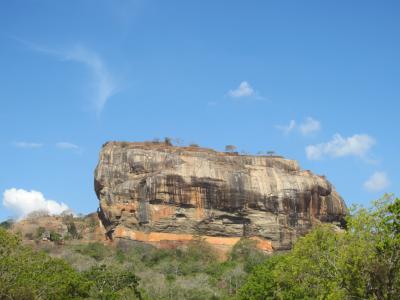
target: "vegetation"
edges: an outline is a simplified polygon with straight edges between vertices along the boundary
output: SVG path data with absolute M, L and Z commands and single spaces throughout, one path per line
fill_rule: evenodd
M 129 296 L 124 299 L 141 299 L 141 294 L 137 288 L 138 280 L 136 276 L 130 272 L 116 270 L 110 273 L 107 269 L 97 268 L 90 269 L 86 272 L 77 272 L 73 267 L 63 260 L 50 257 L 42 252 L 35 252 L 31 248 L 21 245 L 20 239 L 16 236 L 11 234 L 0 228 L 0 299 L 19 299 L 23 300 L 38 299 L 123 299 L 122 298 L 118 297 L 124 294 Z M 107 274 L 107 280 L 104 279 Z
M 231 152 L 231 153 L 236 151 L 237 147 L 234 145 L 226 145 L 225 147 L 225 151 L 227 152 Z
M 400 299 L 400 200 L 386 195 L 384 198 L 376 202 L 371 209 L 359 208 L 353 209 L 352 216 L 347 218 L 347 230 L 339 231 L 332 226 L 327 225 L 319 226 L 309 234 L 298 241 L 291 252 L 285 255 L 275 255 L 256 268 L 239 292 L 239 299 Z
M 0 228 L 6 229 L 10 229 L 14 223 L 15 222 L 11 219 L 8 219 L 8 220 L 1 222 L 0 223 Z
M 253 240 L 243 239 L 236 244 L 223 262 L 214 249 L 200 239 L 175 249 L 158 249 L 152 246 L 132 241 L 120 241 L 115 247 L 98 243 L 85 243 L 70 240 L 61 245 L 45 242 L 36 244 L 46 250 L 47 254 L 22 245 L 19 238 L 0 228 L 0 299 L 199 299 L 349 299 L 400 299 L 400 199 L 386 196 L 369 208 L 353 208 L 347 220 L 346 229 L 340 229 L 332 225 L 320 225 L 303 238 L 299 239 L 291 251 L 269 256 L 257 249 Z M 43 236 L 44 228 L 40 228 L 37 237 Z M 66 220 L 67 225 L 72 219 Z
M 28 248 L 21 245 L 19 238 L 8 233 L 4 229 L 0 229 L 0 299 L 69 299 L 84 298 L 90 296 L 87 292 L 91 283 L 83 277 L 65 262 L 59 259 L 51 258 L 43 253 L 38 253 Z
M 110 249 L 101 243 L 97 242 L 95 243 L 90 243 L 86 245 L 81 245 L 76 248 L 76 252 L 83 254 L 84 256 L 88 256 L 96 260 L 96 261 L 100 261 L 104 260 L 107 256 L 111 254 Z
M 173 146 L 172 142 L 172 138 L 168 137 L 165 137 L 164 140 L 164 144 L 168 146 Z

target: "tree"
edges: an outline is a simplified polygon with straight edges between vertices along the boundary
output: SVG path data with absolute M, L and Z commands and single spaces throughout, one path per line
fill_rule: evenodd
M 93 267 L 84 273 L 85 278 L 89 281 L 94 283 L 91 288 L 90 292 L 91 296 L 95 299 L 121 299 L 121 296 L 126 295 L 133 295 L 135 296 L 128 299 L 142 299 L 142 296 L 140 292 L 138 287 L 139 283 L 139 279 L 132 271 L 126 270 L 116 270 L 110 267 L 107 267 L 104 265 Z
M 9 219 L 0 223 L 0 228 L 9 229 L 11 228 L 14 223 L 14 220 L 13 219 Z
M 46 231 L 47 230 L 43 227 L 41 226 L 37 228 L 36 231 L 35 235 L 35 239 L 40 240 L 42 239 L 44 234 Z
M 28 214 L 26 218 L 29 219 L 33 219 L 47 217 L 50 215 L 48 210 L 42 209 L 41 210 L 37 210 L 32 212 Z
M 374 207 L 369 209 L 361 208 L 355 209 L 355 217 L 348 219 L 348 225 L 347 236 L 349 245 L 346 254 L 347 269 L 353 270 L 350 265 L 354 260 L 357 264 L 353 267 L 358 270 L 352 273 L 358 275 L 358 290 L 363 289 L 363 293 L 357 293 L 365 297 L 373 297 L 379 299 L 400 299 L 400 238 L 399 234 L 400 214 L 400 199 L 395 198 L 391 195 L 386 195 L 373 203 Z M 348 277 L 348 290 L 354 283 L 354 279 Z M 360 255 L 353 255 L 354 252 Z
M 241 238 L 239 242 L 237 242 L 231 250 L 229 259 L 232 261 L 243 263 L 245 272 L 251 272 L 254 268 L 254 267 L 260 264 L 266 260 L 266 254 L 260 250 L 256 247 L 257 241 L 245 238 Z
M 347 227 L 345 231 L 339 230 L 331 225 L 321 225 L 305 236 L 297 241 L 292 251 L 279 257 L 273 257 L 263 264 L 255 269 L 239 293 L 239 299 L 400 299 L 400 200 L 387 195 L 375 202 L 373 207 L 369 209 L 361 208 L 354 208 L 351 215 L 347 219 Z
M 71 236 L 73 239 L 77 239 L 80 238 L 80 234 L 79 234 L 74 221 L 71 221 L 67 223 L 67 228 L 68 232 Z
M 172 138 L 168 137 L 165 137 L 164 140 L 164 144 L 168 146 L 173 146 L 172 142 Z
M 61 235 L 61 234 L 58 233 L 54 231 L 51 231 L 49 237 L 50 241 L 54 242 L 58 244 L 60 244 L 61 243 L 63 239 Z
M 225 151 L 228 152 L 235 152 L 237 148 L 236 146 L 232 145 L 226 145 L 225 147 Z
M 89 296 L 88 291 L 92 283 L 84 279 L 78 272 L 74 270 L 65 262 L 59 259 L 51 258 L 44 253 L 38 253 L 27 247 L 21 245 L 20 239 L 0 228 L 0 299 L 81 299 Z
M 77 252 L 88 256 L 93 258 L 97 261 L 100 261 L 110 254 L 110 249 L 108 248 L 103 244 L 99 242 L 95 242 L 93 243 L 89 243 L 86 245 L 80 245 L 76 250 Z

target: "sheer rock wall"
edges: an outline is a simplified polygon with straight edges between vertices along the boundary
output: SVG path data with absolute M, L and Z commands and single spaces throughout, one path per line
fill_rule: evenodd
M 95 190 L 100 203 L 98 214 L 110 238 L 124 238 L 159 244 L 184 242 L 200 236 L 212 244 L 229 248 L 244 236 L 257 240 L 259 247 L 267 251 L 289 249 L 294 241 L 300 236 L 305 234 L 315 224 L 321 222 L 340 222 L 347 211 L 344 202 L 329 182 L 323 177 L 301 169 L 296 161 L 274 156 L 256 156 L 219 152 L 209 149 L 193 147 L 174 147 L 159 143 L 141 143 L 109 142 L 103 146 L 95 173 Z

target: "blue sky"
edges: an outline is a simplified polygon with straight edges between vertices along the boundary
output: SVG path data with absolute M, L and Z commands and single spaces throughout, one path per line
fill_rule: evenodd
M 251 153 L 270 150 L 299 161 L 302 167 L 327 176 L 348 204 L 357 203 L 366 205 L 386 192 L 399 193 L 399 160 L 400 40 L 400 1 L 127 1 L 63 1 L 15 0 L 0 2 L 0 117 L 2 128 L 0 132 L 0 189 L 3 204 L 0 208 L 0 219 L 23 213 L 26 205 L 16 202 L 24 200 L 47 205 L 49 199 L 66 204 L 76 212 L 88 213 L 96 210 L 98 203 L 93 190 L 93 174 L 101 145 L 108 140 L 142 141 L 169 136 L 221 150 L 228 144 L 234 144 L 241 150 Z M 41 192 L 33 195 L 30 190 Z

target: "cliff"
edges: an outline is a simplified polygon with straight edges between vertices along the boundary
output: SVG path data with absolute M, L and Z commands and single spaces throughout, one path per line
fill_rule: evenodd
M 169 146 L 163 143 L 141 143 L 109 142 L 103 146 L 95 172 L 95 189 L 100 205 L 98 213 L 110 239 L 124 238 L 152 243 L 169 245 L 184 242 L 200 236 L 217 247 L 231 247 L 243 236 L 257 240 L 258 246 L 267 251 L 289 249 L 295 240 L 309 231 L 314 224 L 322 222 L 340 222 L 347 211 L 343 200 L 325 177 L 316 175 L 309 171 L 301 170 L 296 161 L 274 156 L 256 156 L 219 152 L 209 149 L 194 147 L 179 147 Z

